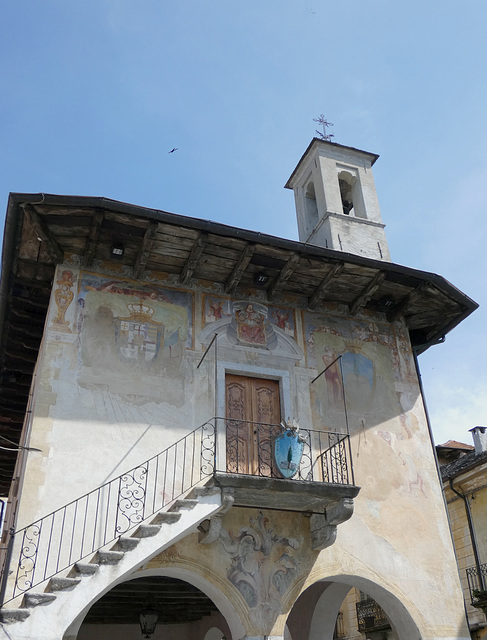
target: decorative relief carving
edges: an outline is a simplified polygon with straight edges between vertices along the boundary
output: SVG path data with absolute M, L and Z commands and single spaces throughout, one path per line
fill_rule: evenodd
M 234 503 L 234 499 L 233 490 L 229 489 L 224 489 L 222 493 L 222 506 L 218 513 L 209 520 L 203 521 L 198 528 L 199 532 L 199 542 L 202 544 L 209 544 L 216 541 L 220 536 L 222 529 L 222 520 L 224 515 L 230 510 Z
M 271 528 L 269 520 L 259 511 L 256 516 L 249 518 L 249 525 L 240 529 L 237 535 L 223 529 L 218 538 L 221 545 L 232 561 L 227 571 L 227 577 L 243 596 L 250 609 L 258 610 L 263 618 L 272 618 L 281 608 L 281 598 L 297 577 L 299 563 L 294 553 L 301 545 L 301 540 L 281 535 Z
M 324 514 L 313 514 L 310 519 L 310 524 L 311 546 L 313 550 L 321 550 L 330 546 L 335 542 L 337 533 L 337 526 L 350 518 L 353 513 L 354 504 L 352 498 L 343 498 L 326 507 Z

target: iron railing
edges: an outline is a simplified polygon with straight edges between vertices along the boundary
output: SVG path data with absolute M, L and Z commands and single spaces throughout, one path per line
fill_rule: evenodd
M 216 471 L 227 473 L 278 478 L 283 478 L 274 455 L 276 439 L 287 430 L 281 425 L 233 420 L 215 417 L 196 429 L 160 453 L 138 466 L 22 529 L 15 532 L 14 563 L 15 580 L 10 581 L 4 603 L 13 599 L 108 545 L 174 501 Z M 300 457 L 288 456 L 287 462 L 296 467 L 291 479 L 309 482 L 323 482 L 335 484 L 354 484 L 349 436 L 338 433 L 300 429 L 298 433 Z M 221 457 L 217 458 L 217 443 L 219 433 L 226 443 Z
M 378 603 L 370 597 L 368 599 L 357 602 L 356 605 L 358 628 L 359 632 L 364 633 L 376 630 L 382 630 L 390 628 L 390 623 L 385 613 Z
M 471 602 L 474 607 L 487 608 L 487 564 L 480 564 L 482 565 L 467 568 L 466 572 L 470 594 Z
M 226 460 L 217 462 L 217 470 L 227 473 L 279 478 L 283 477 L 274 455 L 276 439 L 286 431 L 286 427 L 281 425 L 232 419 L 216 418 L 215 428 L 218 424 L 218 432 L 223 426 L 226 434 Z M 349 435 L 345 434 L 301 428 L 297 432 L 302 448 L 301 460 L 289 460 L 290 465 L 295 464 L 295 472 L 291 477 L 295 480 L 354 485 L 354 479 Z
M 180 497 L 205 478 L 213 474 L 215 455 L 215 433 L 213 421 L 201 426 L 149 460 L 22 529 L 15 532 L 16 544 L 21 540 L 15 568 L 15 580 L 4 600 L 5 603 L 57 574 L 110 543 Z

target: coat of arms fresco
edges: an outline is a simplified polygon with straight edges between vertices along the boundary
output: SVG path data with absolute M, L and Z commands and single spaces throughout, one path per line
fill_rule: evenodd
M 84 273 L 81 278 L 78 300 L 78 324 L 81 346 L 81 366 L 79 380 L 80 384 L 105 386 L 112 390 L 144 396 L 156 397 L 162 393 L 154 382 L 154 375 L 165 377 L 171 381 L 165 383 L 166 397 L 168 385 L 174 386 L 174 402 L 179 402 L 182 376 L 181 365 L 186 348 L 192 347 L 193 299 L 191 292 L 173 290 L 131 281 L 109 279 L 96 274 Z M 130 390 L 121 387 L 124 379 L 130 379 Z
M 148 362 L 157 357 L 163 345 L 164 331 L 164 323 L 153 321 L 154 308 L 141 302 L 135 303 L 127 304 L 129 315 L 117 318 L 116 342 L 123 357 L 134 360 Z

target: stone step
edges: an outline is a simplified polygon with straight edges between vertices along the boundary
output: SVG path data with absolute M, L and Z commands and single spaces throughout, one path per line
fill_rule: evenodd
M 34 593 L 30 592 L 25 594 L 22 605 L 23 607 L 32 608 L 41 605 L 49 604 L 51 602 L 56 599 L 56 595 L 52 593 Z
M 6 624 L 10 624 L 18 622 L 22 622 L 30 616 L 30 611 L 26 608 L 21 609 L 0 609 L 0 622 Z
M 175 539 L 194 529 L 205 513 L 210 517 L 221 507 L 221 503 L 210 495 L 209 499 L 178 499 L 171 506 L 171 510 L 157 513 L 147 520 L 150 524 L 140 524 L 132 535 L 126 534 L 113 541 L 111 549 L 94 552 L 87 562 L 74 563 L 66 578 L 52 577 L 44 594 L 25 594 L 21 609 L 0 611 L 0 620 L 6 624 L 27 620 L 22 627 L 27 630 L 22 637 L 27 638 L 37 638 L 37 624 L 48 611 L 41 606 L 51 603 L 50 607 L 56 617 L 63 614 L 66 598 L 72 598 L 71 592 L 66 597 L 59 593 L 56 599 L 54 592 L 70 591 L 86 577 L 94 576 L 91 582 L 83 581 L 84 585 L 75 594 L 84 602 L 90 601 L 90 591 L 107 590 L 114 577 L 127 570 L 127 566 L 140 566 L 143 558 L 147 558 L 150 550 L 158 544 L 168 546 Z M 100 565 L 117 565 L 128 552 L 126 560 L 116 569 L 98 571 Z M 160 533 L 157 541 L 148 541 L 140 543 L 141 538 L 154 536 Z M 194 512 L 189 512 L 197 505 L 201 505 Z M 28 618 L 30 610 L 32 617 Z M 174 529 L 170 528 L 174 523 Z
M 97 561 L 99 564 L 108 565 L 114 565 L 121 561 L 125 554 L 123 551 L 111 551 L 99 550 L 96 555 Z
M 120 537 L 112 548 L 112 550 L 129 551 L 135 548 L 139 543 L 140 539 L 132 537 Z
M 169 509 L 169 512 L 177 511 L 183 509 L 192 509 L 198 504 L 198 500 L 194 499 L 178 499 L 173 503 Z
M 155 536 L 160 531 L 161 527 L 160 525 L 148 524 L 141 524 L 134 533 L 132 537 L 139 538 L 145 538 Z
M 56 591 L 69 590 L 75 587 L 81 582 L 81 578 L 63 577 L 52 577 L 49 582 L 46 591 L 51 592 Z
M 178 521 L 181 517 L 181 513 L 175 512 L 159 512 L 149 524 L 153 525 L 172 524 Z
M 74 575 L 87 576 L 92 575 L 97 572 L 99 568 L 99 564 L 93 563 L 76 563 L 70 572 L 70 576 Z
M 203 485 L 205 486 L 194 487 L 191 491 L 187 496 L 187 500 L 188 499 L 196 498 L 201 496 L 214 495 L 220 493 L 220 488 L 215 486 Z

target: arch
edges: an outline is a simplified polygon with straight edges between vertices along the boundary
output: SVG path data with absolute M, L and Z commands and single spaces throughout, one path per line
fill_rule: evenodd
M 177 578 L 191 584 L 199 589 L 211 599 L 225 619 L 231 634 L 232 640 L 238 640 L 246 635 L 244 626 L 238 614 L 230 600 L 224 595 L 222 591 L 204 577 L 187 569 L 176 567 L 163 567 L 165 568 L 151 569 L 137 571 L 127 576 L 122 580 L 114 582 L 111 586 L 111 588 L 123 582 L 128 582 L 137 578 L 156 576 L 164 576 Z M 95 602 L 111 590 L 109 589 L 95 595 L 90 601 L 69 625 L 64 633 L 63 638 L 67 640 L 72 638 L 76 638 L 80 628 L 88 612 Z M 222 633 L 219 638 L 213 640 L 220 640 L 224 634 Z
M 317 582 L 312 585 L 301 594 L 300 598 L 309 593 L 308 604 L 312 609 L 308 640 L 332 640 L 336 621 L 341 606 L 349 590 L 353 587 L 365 592 L 373 598 L 381 607 L 390 621 L 393 632 L 398 640 L 418 640 L 422 637 L 419 629 L 411 614 L 397 596 L 383 586 L 367 578 L 354 575 L 338 575 L 322 579 L 323 589 L 314 596 L 311 590 L 316 589 Z
M 335 627 L 335 623 L 342 603 L 350 589 L 351 585 L 337 583 L 333 583 L 328 585 L 316 604 L 311 621 L 309 640 L 324 639 L 333 638 L 333 634 Z
M 204 640 L 221 640 L 223 639 L 225 635 L 222 630 L 217 627 L 211 627 L 206 633 L 203 639 Z
M 319 218 L 318 208 L 316 198 L 315 189 L 313 181 L 310 181 L 307 185 L 305 189 L 305 207 L 306 213 L 307 231 L 309 235 L 318 224 Z
M 348 168 L 339 169 L 338 178 L 341 201 L 344 214 L 353 216 L 358 218 L 367 219 L 365 204 L 359 175 L 356 169 Z
M 339 180 L 340 193 L 343 210 L 343 213 L 347 215 L 355 215 L 354 205 L 353 188 L 356 178 L 346 171 L 341 171 L 338 176 Z

